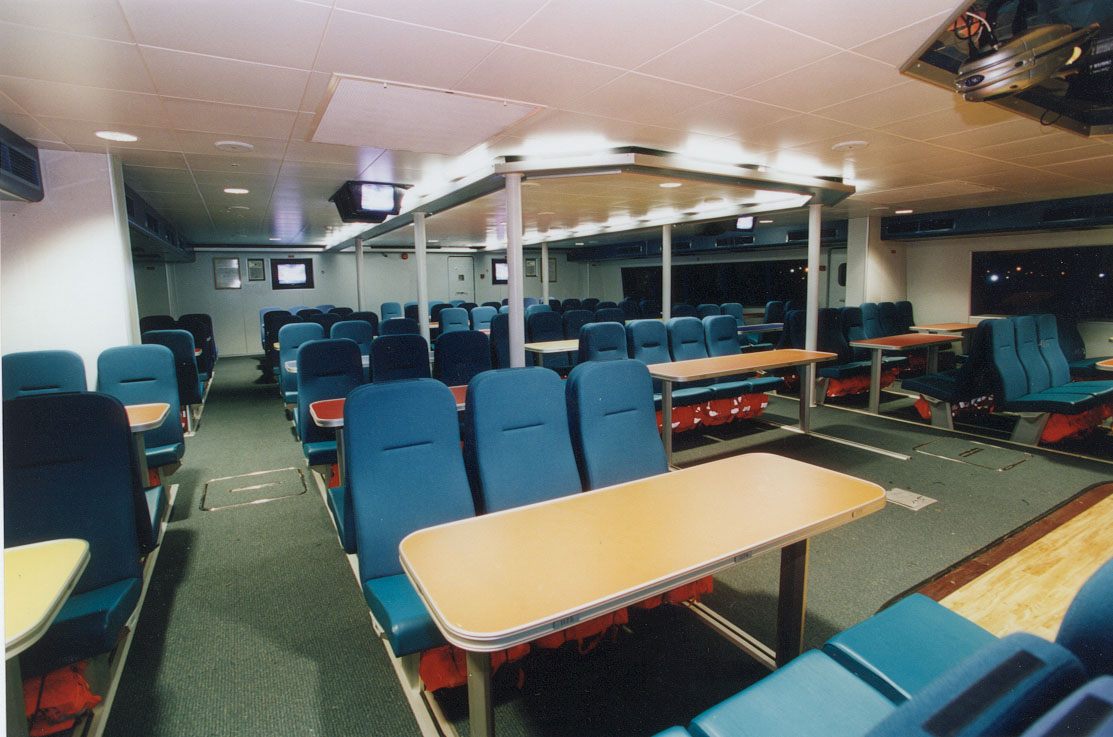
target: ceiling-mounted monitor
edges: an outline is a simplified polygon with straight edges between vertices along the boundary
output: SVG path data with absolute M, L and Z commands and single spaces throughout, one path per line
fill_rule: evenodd
M 329 200 L 335 204 L 343 222 L 355 222 L 378 223 L 383 222 L 388 216 L 397 214 L 400 210 L 402 195 L 411 185 L 392 183 L 350 180 L 344 183 Z

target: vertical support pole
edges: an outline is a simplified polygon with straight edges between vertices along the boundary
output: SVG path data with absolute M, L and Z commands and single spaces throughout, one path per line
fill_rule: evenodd
M 549 289 L 548 241 L 543 241 L 541 245 L 541 263 L 540 276 L 542 284 L 542 303 L 547 304 L 550 298 Z
M 806 326 L 805 349 L 814 352 L 817 348 L 818 306 L 819 296 L 820 268 L 821 214 L 822 204 L 810 204 L 809 209 L 808 250 L 808 276 L 806 284 Z M 801 368 L 801 402 L 807 402 L 809 407 L 814 403 L 816 368 L 814 364 L 809 364 L 806 369 Z
M 358 311 L 364 311 L 363 280 L 363 269 L 364 263 L 363 242 L 361 236 L 356 236 L 354 240 L 355 261 L 356 273 L 356 294 L 357 298 L 356 302 Z
M 504 174 L 506 191 L 507 219 L 507 263 L 509 274 L 508 282 L 509 328 L 509 354 L 511 367 L 525 367 L 525 353 L 524 310 L 522 224 L 522 202 L 521 191 L 522 175 L 518 173 Z
M 468 676 L 468 692 L 469 726 L 472 737 L 493 737 L 494 731 L 491 679 L 491 656 L 487 653 L 467 651 L 465 656 Z
M 781 553 L 779 589 L 777 615 L 776 650 L 775 656 L 777 668 L 781 667 L 800 654 L 802 649 L 806 601 L 806 590 L 808 567 L 809 540 L 805 539 L 782 548 Z
M 662 313 L 662 318 L 666 321 L 671 318 L 671 294 L 672 290 L 671 269 L 671 261 L 672 241 L 671 224 L 662 226 L 662 297 L 661 301 Z
M 415 268 L 417 272 L 417 288 L 418 314 L 420 331 L 426 342 L 430 343 L 430 335 L 428 297 L 428 279 L 426 259 L 427 238 L 424 212 L 414 212 L 415 252 Z

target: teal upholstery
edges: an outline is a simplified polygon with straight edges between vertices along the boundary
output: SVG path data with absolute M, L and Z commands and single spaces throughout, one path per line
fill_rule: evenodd
M 569 298 L 562 301 L 560 312 L 563 313 L 572 310 L 582 309 L 582 304 L 579 299 Z
M 899 325 L 899 320 L 896 306 L 894 302 L 880 302 L 878 305 L 878 317 L 883 334 L 887 336 L 900 334 Z
M 368 605 L 385 630 L 395 656 L 401 656 L 444 643 L 402 571 L 397 547 L 405 536 L 418 529 L 473 516 L 475 511 L 460 449 L 459 423 L 453 394 L 443 383 L 430 379 L 412 379 L 365 385 L 349 393 L 344 409 L 347 476 L 355 532 L 359 576 Z
M 763 319 L 763 323 L 784 323 L 786 316 L 785 302 L 778 300 L 773 300 L 766 303 Z
M 147 506 L 138 483 L 131 432 L 124 406 L 114 397 L 96 392 L 43 394 L 7 400 L 3 408 L 4 539 L 8 547 L 61 538 L 78 538 L 89 542 L 90 559 L 73 592 L 46 634 L 20 657 L 25 675 L 32 676 L 112 650 L 123 624 L 138 604 L 142 572 L 138 531 L 144 524 L 150 534 Z M 144 499 L 143 508 L 137 508 L 136 499 Z
M 433 377 L 450 386 L 466 386 L 474 376 L 484 371 L 492 369 L 490 341 L 487 335 L 479 331 L 467 330 L 459 330 L 443 334 L 437 338 L 434 344 L 434 354 Z
M 889 700 L 821 652 L 813 650 L 804 653 L 768 676 L 696 717 L 689 725 L 689 732 L 695 737 L 860 737 L 896 709 Z
M 497 313 L 497 309 L 489 306 L 478 306 L 471 309 L 471 323 L 472 329 L 477 330 L 490 329 L 490 324 L 492 319 Z
M 731 315 L 718 315 L 703 318 L 702 324 L 708 357 L 714 357 L 740 354 L 741 350 L 737 338 L 737 320 Z M 760 392 L 773 391 L 784 386 L 783 378 L 775 377 L 747 377 L 742 375 L 715 380 L 711 387 L 715 398 L 726 398 Z
M 642 316 L 638 301 L 628 298 L 618 302 L 618 307 L 623 310 L 627 320 L 640 319 Z
M 720 305 L 707 303 L 697 305 L 696 309 L 697 313 L 697 317 L 701 319 L 709 316 L 722 315 L 723 311 Z
M 885 336 L 880 319 L 878 304 L 870 302 L 863 302 L 860 306 L 863 330 L 866 338 L 876 338 Z
M 345 552 L 350 554 L 356 552 L 356 538 L 351 498 L 346 486 L 330 486 L 326 490 L 326 503 L 335 523 L 341 544 Z
M 2 358 L 3 399 L 7 400 L 15 397 L 54 392 L 84 392 L 87 387 L 85 370 L 83 360 L 77 353 L 66 350 L 41 350 L 5 354 Z
M 428 344 L 423 336 L 412 334 L 384 334 L 373 341 L 370 357 L 371 379 L 376 383 L 404 379 L 431 377 Z M 387 321 L 383 326 L 391 325 L 391 321 Z
M 570 439 L 564 385 L 556 374 L 539 366 L 486 371 L 472 379 L 467 390 L 468 401 L 464 419 L 464 450 L 472 475 L 478 507 L 487 513 L 572 494 L 582 490 L 580 477 Z
M 619 307 L 600 307 L 595 310 L 593 317 L 593 322 L 612 322 L 625 325 L 626 315 Z
M 551 311 L 545 304 L 544 309 L 529 315 L 526 322 L 527 342 L 539 342 L 561 340 L 565 339 L 562 324 L 562 315 Z M 572 366 L 572 357 L 568 352 L 540 354 L 541 365 L 559 371 L 565 371 Z
M 612 322 L 600 322 L 585 324 L 579 333 L 579 347 L 578 354 L 580 362 L 620 359 L 627 358 L 626 332 L 622 324 Z
M 671 318 L 688 317 L 699 317 L 695 306 L 684 303 L 678 303 L 673 305 L 671 313 Z
M 1113 737 L 1113 676 L 1102 676 L 1085 684 L 1057 704 L 1022 733 L 1021 737 Z
M 524 307 L 524 314 L 527 324 L 531 315 L 541 312 L 552 312 L 551 307 L 547 304 L 542 304 L 534 303 Z
M 920 594 L 913 594 L 886 609 L 834 636 L 824 644 L 823 651 L 850 671 L 897 704 L 905 701 L 935 678 L 979 648 L 996 640 L 995 636 L 962 616 Z
M 170 405 L 167 419 L 158 427 L 145 432 L 144 439 L 148 467 L 156 468 L 175 463 L 183 458 L 185 450 L 183 431 L 179 419 L 180 407 L 173 353 L 164 346 L 158 345 L 117 346 L 104 350 L 98 357 L 98 390 L 116 397 L 125 405 L 164 402 Z
M 439 318 L 439 330 L 441 334 L 457 331 L 465 331 L 470 329 L 469 318 L 467 311 L 461 308 L 453 307 L 446 307 L 440 311 Z
M 371 325 L 373 331 L 373 335 L 379 335 L 379 316 L 373 311 L 354 311 L 343 318 L 343 321 L 350 321 L 361 320 Z
M 309 341 L 301 345 L 297 352 L 297 381 L 298 425 L 303 451 L 310 466 L 331 464 L 337 461 L 335 429 L 318 426 L 313 420 L 309 408 L 313 402 L 346 397 L 352 390 L 365 383 L 365 375 L 361 362 L 359 348 L 353 341 L 339 338 Z
M 490 327 L 490 338 L 492 350 L 493 367 L 498 368 L 510 368 L 509 347 L 509 319 L 506 313 L 500 312 L 491 318 Z
M 285 402 L 289 404 L 297 404 L 297 377 L 295 373 L 286 370 L 286 362 L 296 361 L 298 350 L 302 344 L 312 340 L 320 340 L 324 338 L 325 334 L 324 328 L 318 324 L 310 322 L 289 323 L 278 330 L 279 354 L 279 389 Z
M 656 423 L 651 379 L 645 365 L 632 359 L 585 362 L 573 369 L 566 383 L 567 412 L 571 438 L 584 489 L 594 489 L 667 472 L 668 468 Z
M 380 320 L 385 322 L 387 320 L 394 318 L 400 318 L 404 316 L 401 304 L 397 302 L 382 302 L 380 310 Z
M 1023 412 L 1051 412 L 1067 414 L 1077 413 L 1097 405 L 1100 401 L 1095 396 L 1078 393 L 1052 393 L 1045 391 L 1030 391 L 1029 377 L 1017 354 L 1015 333 L 1013 321 L 1006 319 L 987 320 L 990 324 L 990 352 L 995 373 L 995 397 L 999 406 L 1005 410 Z
M 1103 675 L 1113 675 L 1113 558 L 1102 565 L 1077 592 L 1062 620 L 1056 641 L 1076 654 L 1092 677 Z
M 195 352 L 196 345 L 192 334 L 188 330 L 174 329 L 172 330 L 155 330 L 144 332 L 141 339 L 144 344 L 154 344 L 166 346 L 173 353 L 176 378 L 180 405 L 201 404 L 203 397 L 203 390 Z
M 690 733 L 682 727 L 678 726 L 674 726 L 656 734 L 655 737 L 690 737 Z
M 913 307 L 912 302 L 905 300 L 895 302 L 896 314 L 896 329 L 898 334 L 902 334 L 910 332 L 911 326 L 915 324 Z
M 371 345 L 375 338 L 377 322 L 373 324 L 369 321 L 361 319 L 347 319 L 336 323 L 331 328 L 328 336 L 332 339 L 347 339 L 355 342 L 358 347 L 361 361 L 366 357 L 368 361 L 368 367 L 363 372 L 365 380 L 369 380 L 370 374 L 370 367 L 369 360 Z
M 983 647 L 941 675 L 890 714 L 866 734 L 871 737 L 983 737 L 1018 734 L 1086 680 L 1085 670 L 1075 655 L 1065 648 L 1027 633 L 1014 633 Z
M 563 337 L 570 340 L 579 338 L 581 329 L 586 325 L 593 323 L 594 314 L 591 311 L 579 309 L 572 309 L 561 312 L 562 322 L 562 329 Z M 586 360 L 582 358 L 579 360 Z
M 420 335 L 420 326 L 416 318 L 404 317 L 393 317 L 388 319 L 384 318 L 379 324 L 379 331 L 380 337 L 390 335 Z
M 668 363 L 673 360 L 668 343 L 668 331 L 664 323 L 653 319 L 630 321 L 626 326 L 627 346 L 629 357 L 647 364 Z M 711 390 L 706 387 L 685 385 L 674 385 L 672 394 L 674 406 L 686 406 L 704 403 L 713 398 Z M 655 409 L 661 409 L 661 381 L 653 378 L 653 389 L 655 393 Z

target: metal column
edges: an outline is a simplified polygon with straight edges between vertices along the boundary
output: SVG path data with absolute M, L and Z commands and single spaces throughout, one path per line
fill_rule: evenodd
M 548 254 L 548 243 L 544 240 L 541 245 L 541 261 L 540 276 L 542 284 L 542 299 L 543 303 L 547 304 L 550 298 L 548 281 L 549 277 Z
M 662 251 L 661 255 L 662 265 L 662 297 L 661 302 L 662 318 L 667 321 L 671 316 L 671 256 L 672 242 L 671 225 L 663 225 L 662 230 Z
M 361 236 L 356 236 L 354 240 L 355 259 L 357 286 L 357 298 L 356 302 L 358 311 L 364 311 L 363 284 L 363 242 Z
M 522 204 L 521 191 L 522 175 L 518 173 L 507 173 L 505 177 L 507 215 L 507 250 L 506 255 L 509 274 L 508 285 L 509 358 L 511 367 L 525 367 L 524 332 L 522 217 Z
M 817 344 L 818 309 L 820 273 L 821 204 L 810 204 L 809 209 L 808 248 L 808 276 L 806 284 L 806 325 L 805 348 L 815 352 Z M 816 364 L 809 364 L 801 369 L 801 391 L 800 402 L 805 403 L 805 412 L 814 404 L 816 373 Z
M 417 290 L 418 312 L 420 331 L 427 343 L 430 343 L 430 332 L 429 319 L 426 253 L 427 243 L 425 221 L 425 212 L 414 212 L 415 252 L 415 268 L 417 272 Z

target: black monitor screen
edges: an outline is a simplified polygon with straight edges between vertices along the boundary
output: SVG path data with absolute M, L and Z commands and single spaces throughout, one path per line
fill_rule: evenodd
M 509 272 L 507 263 L 505 259 L 492 259 L 492 284 L 508 284 Z
M 271 259 L 272 289 L 312 289 L 314 285 L 313 278 L 313 265 L 311 257 L 301 259 Z

